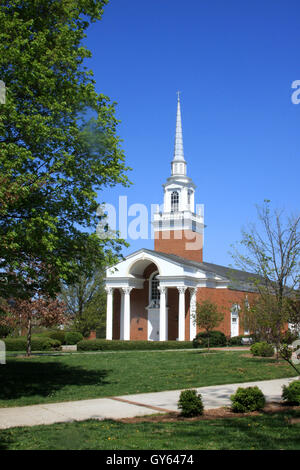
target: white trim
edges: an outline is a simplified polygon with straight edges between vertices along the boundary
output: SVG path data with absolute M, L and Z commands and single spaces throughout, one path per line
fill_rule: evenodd
M 236 304 L 233 304 L 231 308 L 230 322 L 230 331 L 231 337 L 239 336 L 239 312 L 241 309 L 239 304 L 235 303 Z M 236 320 L 236 322 L 233 322 L 233 318 L 237 319 Z M 235 332 L 234 330 L 235 328 Z
M 185 295 L 186 287 L 182 286 L 183 287 L 178 287 L 179 296 L 178 317 L 178 340 L 181 341 L 185 341 Z
M 152 298 L 151 300 L 152 288 L 152 280 L 155 275 L 159 275 L 159 271 L 157 270 L 158 271 L 154 271 L 149 277 L 148 294 L 148 306 L 150 306 L 151 302 Z

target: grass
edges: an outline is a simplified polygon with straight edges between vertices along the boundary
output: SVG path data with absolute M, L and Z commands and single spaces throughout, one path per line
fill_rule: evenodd
M 36 356 L 29 358 L 7 358 L 7 364 L 0 366 L 0 407 L 22 406 L 32 404 L 49 403 L 121 395 L 179 389 L 194 387 L 272 379 L 295 376 L 293 369 L 285 362 L 276 363 L 275 359 L 269 358 L 256 358 L 250 357 L 244 352 L 215 352 L 209 354 L 195 350 L 189 351 L 126 352 L 45 356 Z
M 300 411 L 291 411 L 274 414 L 262 414 L 257 416 L 207 421 L 187 421 L 164 423 L 143 422 L 134 424 L 111 421 L 100 421 L 90 420 L 82 422 L 63 423 L 46 426 L 22 427 L 0 431 L 0 450 L 61 450 L 65 449 L 74 450 L 140 450 L 149 449 L 172 450 L 192 450 L 196 449 L 215 450 L 300 450 L 300 423 L 291 424 L 288 418 L 300 416 Z

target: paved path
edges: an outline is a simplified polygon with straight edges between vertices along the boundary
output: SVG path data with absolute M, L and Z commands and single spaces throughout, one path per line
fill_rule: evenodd
M 26 406 L 27 407 L 4 408 L 0 408 L 0 429 L 21 426 L 31 426 L 45 424 L 51 424 L 60 422 L 79 421 L 90 419 L 116 419 L 128 417 L 144 416 L 159 412 L 178 411 L 177 404 L 181 390 L 139 394 L 97 399 Z M 205 409 L 211 409 L 231 405 L 230 396 L 239 387 L 244 387 L 257 385 L 262 390 L 266 397 L 267 401 L 281 401 L 282 386 L 287 384 L 297 378 L 293 378 L 235 384 L 211 386 L 207 387 L 197 388 L 198 392 L 201 393 Z

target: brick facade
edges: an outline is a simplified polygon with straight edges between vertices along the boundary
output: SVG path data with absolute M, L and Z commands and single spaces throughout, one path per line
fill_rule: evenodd
M 156 231 L 154 235 L 155 235 L 154 244 L 154 250 L 160 252 L 177 255 L 189 260 L 200 262 L 204 261 L 203 260 L 203 238 L 202 234 L 194 232 L 190 230 L 176 230 L 172 231 Z
M 148 312 L 146 308 L 149 303 L 149 276 L 158 269 L 152 263 L 145 271 L 143 276 L 146 280 L 142 289 L 132 289 L 130 297 L 130 309 L 131 313 L 130 324 L 130 340 L 148 340 Z M 199 303 L 205 300 L 209 300 L 218 305 L 224 314 L 224 319 L 217 329 L 221 331 L 227 336 L 231 336 L 231 309 L 233 304 L 238 304 L 242 307 L 247 296 L 249 303 L 253 302 L 257 294 L 228 289 L 224 289 L 204 288 L 198 288 L 196 300 Z M 168 340 L 176 340 L 178 337 L 178 310 L 179 294 L 177 288 L 168 288 L 167 300 L 168 316 Z M 120 339 L 120 322 L 121 294 L 119 289 L 115 289 L 114 293 L 113 310 L 113 339 Z M 185 340 L 190 341 L 190 291 L 187 287 L 185 294 Z M 243 325 L 239 321 L 239 334 L 244 334 Z M 201 330 L 197 326 L 197 333 Z

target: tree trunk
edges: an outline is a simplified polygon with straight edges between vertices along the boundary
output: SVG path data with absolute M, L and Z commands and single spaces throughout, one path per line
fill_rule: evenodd
M 28 322 L 27 340 L 27 355 L 28 357 L 31 356 L 31 331 L 32 327 L 31 323 L 31 319 L 29 319 Z
M 210 340 L 209 336 L 209 332 L 208 334 L 208 352 L 210 352 L 210 343 L 209 338 Z

